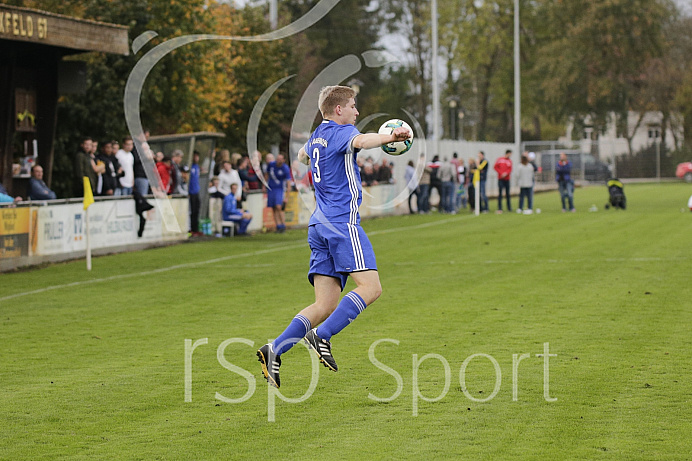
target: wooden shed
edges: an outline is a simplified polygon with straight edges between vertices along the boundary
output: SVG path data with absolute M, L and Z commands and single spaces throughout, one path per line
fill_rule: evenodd
M 0 4 L 0 182 L 14 195 L 22 195 L 29 175 L 28 167 L 35 162 L 44 166 L 46 183 L 50 184 L 53 161 L 53 150 L 56 125 L 58 97 L 62 94 L 76 93 L 84 90 L 86 85 L 86 69 L 83 63 L 62 61 L 64 56 L 93 51 L 129 55 L 128 27 L 75 18 L 43 11 Z

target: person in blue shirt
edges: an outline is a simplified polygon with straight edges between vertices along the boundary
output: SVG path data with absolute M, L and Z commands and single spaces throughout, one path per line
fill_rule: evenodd
M 198 151 L 193 151 L 192 164 L 190 168 L 190 173 L 188 189 L 190 214 L 190 232 L 196 236 L 202 235 L 199 230 L 199 221 L 200 199 L 199 195 L 200 191 L 200 172 L 199 161 L 200 155 Z
M 567 200 L 570 212 L 576 212 L 573 199 L 574 187 L 574 183 L 571 176 L 572 163 L 568 159 L 566 154 L 563 151 L 560 155 L 559 161 L 556 167 L 556 180 L 558 183 L 562 207 L 562 213 L 567 211 L 565 202 Z
M 285 162 L 283 154 L 278 154 L 275 161 L 269 163 L 267 167 L 268 184 L 267 195 L 267 206 L 272 208 L 274 218 L 276 225 L 276 229 L 278 233 L 283 233 L 286 229 L 283 210 L 284 204 L 285 185 L 291 180 L 291 174 L 289 166 Z
M 0 186 L 0 203 L 14 203 L 22 200 L 22 198 L 20 197 L 14 197 L 10 196 L 8 192 L 1 183 Z
M 32 176 L 29 182 L 28 194 L 29 200 L 52 200 L 56 199 L 56 195 L 46 184 L 43 180 L 43 168 L 39 165 L 34 165 L 32 168 Z
M 231 192 L 223 199 L 222 215 L 223 221 L 233 221 L 238 222 L 239 226 L 238 227 L 237 235 L 247 235 L 247 228 L 253 216 L 246 210 L 238 209 L 235 195 L 237 191 L 238 185 L 234 183 L 235 184 L 231 184 Z
M 308 279 L 315 289 L 315 302 L 302 310 L 273 342 L 262 346 L 257 352 L 264 376 L 270 385 L 280 387 L 279 368 L 281 364 L 281 356 L 303 338 L 328 369 L 336 372 L 338 368 L 331 352 L 331 338 L 352 322 L 364 309 L 378 298 L 382 291 L 373 248 L 361 226 L 358 210 L 362 200 L 361 180 L 356 158 L 361 149 L 375 148 L 394 141 L 403 141 L 412 136 L 409 130 L 402 127 L 395 129 L 391 135 L 372 133 L 362 135 L 354 125 L 359 114 L 355 101 L 355 91 L 346 86 L 327 86 L 320 92 L 318 106 L 324 119 L 298 153 L 298 160 L 309 165 L 315 191 L 316 207 L 309 222 L 308 237 L 311 253 Z M 349 275 L 357 287 L 338 301 Z

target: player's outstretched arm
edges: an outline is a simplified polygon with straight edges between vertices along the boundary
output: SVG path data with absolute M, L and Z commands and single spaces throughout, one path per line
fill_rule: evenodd
M 353 147 L 359 149 L 366 149 L 375 148 L 391 142 L 399 141 L 403 141 L 411 137 L 411 133 L 406 128 L 400 127 L 394 130 L 391 135 L 372 133 L 358 135 L 353 141 Z

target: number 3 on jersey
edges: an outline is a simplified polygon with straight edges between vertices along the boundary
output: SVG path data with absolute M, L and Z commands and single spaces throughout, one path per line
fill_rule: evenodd
M 312 153 L 312 157 L 314 160 L 314 164 L 313 181 L 318 184 L 321 180 L 321 176 L 319 164 L 319 155 L 320 153 L 318 148 L 314 148 Z

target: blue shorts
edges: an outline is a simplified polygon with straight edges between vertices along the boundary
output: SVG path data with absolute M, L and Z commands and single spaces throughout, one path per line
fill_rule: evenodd
M 282 206 L 284 199 L 284 192 L 283 188 L 276 187 L 275 189 L 267 190 L 267 206 L 270 207 L 278 206 Z
M 346 223 L 328 223 L 311 225 L 308 230 L 308 242 L 311 249 L 310 266 L 308 277 L 310 283 L 314 285 L 314 275 L 318 274 L 336 278 L 340 280 L 342 291 L 346 283 L 349 273 L 370 270 L 377 270 L 375 255 L 371 244 L 365 232 L 360 226 Z

